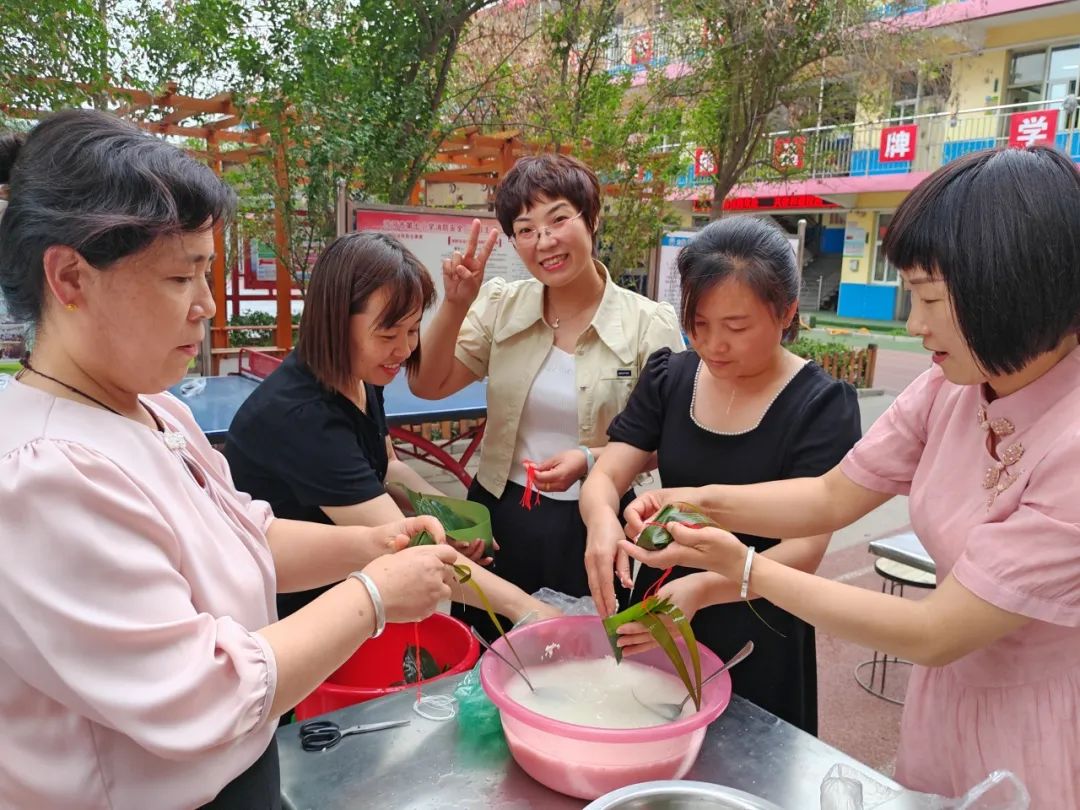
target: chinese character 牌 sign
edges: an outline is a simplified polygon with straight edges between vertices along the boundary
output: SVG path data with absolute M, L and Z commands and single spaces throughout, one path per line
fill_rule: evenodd
M 1036 144 L 1053 144 L 1057 131 L 1058 110 L 1044 110 L 1040 111 L 1014 113 L 1010 117 L 1009 147 L 1025 148 Z
M 776 138 L 774 142 L 773 155 L 773 166 L 780 171 L 796 171 L 804 168 L 805 149 L 806 139 L 802 135 L 786 138 Z
M 910 161 L 914 159 L 917 135 L 917 125 L 905 125 L 885 128 L 881 132 L 879 150 L 879 163 Z

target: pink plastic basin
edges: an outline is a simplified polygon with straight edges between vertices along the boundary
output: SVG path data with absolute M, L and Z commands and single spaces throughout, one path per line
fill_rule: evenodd
M 536 713 L 511 700 L 505 688 L 510 679 L 519 677 L 494 656 L 484 656 L 479 673 L 485 691 L 499 709 L 508 745 L 515 760 L 530 776 L 551 789 L 582 799 L 594 799 L 615 789 L 645 781 L 678 779 L 685 775 L 697 758 L 707 727 L 728 705 L 731 693 L 730 676 L 725 672 L 704 688 L 702 710 L 673 722 L 641 729 L 606 729 L 561 722 Z M 511 640 L 526 666 L 569 660 L 599 658 L 613 654 L 600 619 L 592 616 L 560 617 L 524 626 L 512 632 Z M 637 662 L 674 674 L 674 669 L 662 650 L 656 649 L 633 658 Z M 714 672 L 722 663 L 716 655 L 699 644 L 703 678 Z M 504 639 L 499 639 L 493 647 L 513 661 Z

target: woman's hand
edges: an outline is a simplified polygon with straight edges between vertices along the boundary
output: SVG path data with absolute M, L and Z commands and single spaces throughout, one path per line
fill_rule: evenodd
M 622 527 L 613 513 L 609 520 L 605 517 L 603 524 L 588 526 L 585 561 L 590 592 L 601 616 L 613 615 L 618 609 L 614 588 L 614 577 L 617 575 L 622 585 L 628 589 L 632 587 L 628 558 L 624 550 L 619 547 L 619 543 L 624 539 Z
M 483 245 L 477 254 L 477 251 L 482 224 L 479 219 L 474 219 L 464 253 L 455 250 L 449 258 L 443 260 L 442 264 L 444 288 L 444 300 L 449 303 L 465 307 L 470 306 L 475 299 L 483 281 L 487 261 L 498 241 L 498 230 L 491 228 Z
M 659 597 L 666 598 L 685 615 L 687 621 L 691 621 L 698 611 L 706 606 L 708 574 L 692 574 L 674 580 L 661 587 L 657 593 Z M 626 655 L 639 654 L 658 646 L 655 640 L 643 624 L 634 622 L 620 626 L 617 631 L 619 636 L 618 645 Z M 659 616 L 673 634 L 677 633 L 672 619 L 667 616 Z
M 682 488 L 665 488 L 643 491 L 625 508 L 624 513 L 626 536 L 632 540 L 636 540 L 648 521 L 654 516 L 665 506 L 674 502 L 683 501 L 694 503 L 695 494 L 699 492 L 698 488 L 684 487 Z
M 363 541 L 368 548 L 372 558 L 394 553 L 405 549 L 414 537 L 425 531 L 429 533 L 437 544 L 446 544 L 445 530 L 442 525 L 436 518 L 429 516 L 403 517 L 397 521 L 374 527 L 356 527 L 365 534 Z
M 748 551 L 746 546 L 732 534 L 722 529 L 714 527 L 693 528 L 677 523 L 668 523 L 664 526 L 674 539 L 667 547 L 656 551 L 648 551 L 628 541 L 621 541 L 622 548 L 631 557 L 653 568 L 664 569 L 676 566 L 681 566 L 713 571 L 737 582 L 742 580 L 742 571 Z
M 586 456 L 580 449 L 575 448 L 563 451 L 547 459 L 533 464 L 534 472 L 534 479 L 537 489 L 542 492 L 563 492 L 585 477 L 588 467 Z
M 481 538 L 469 541 L 465 540 L 457 540 L 448 538 L 447 542 L 461 554 L 470 560 L 484 566 L 490 565 L 493 560 L 493 556 L 488 556 L 486 550 L 486 541 Z M 493 540 L 492 551 L 498 551 L 499 547 L 498 543 Z
M 362 569 L 375 583 L 383 602 L 387 622 L 406 622 L 419 621 L 431 615 L 441 602 L 451 599 L 451 583 L 455 581 L 452 566 L 458 555 L 449 545 L 439 545 L 407 548 L 395 554 L 380 557 Z

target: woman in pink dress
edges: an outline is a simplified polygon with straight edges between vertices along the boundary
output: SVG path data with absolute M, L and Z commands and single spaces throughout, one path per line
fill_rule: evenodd
M 951 796 L 961 794 L 996 769 L 1010 769 L 1025 782 L 1036 808 L 1080 808 L 1080 425 L 1080 174 L 1068 158 L 1050 148 L 979 152 L 946 165 L 917 187 L 899 208 L 885 241 L 885 250 L 913 293 L 908 329 L 933 353 L 934 366 L 905 390 L 838 466 L 823 476 L 742 487 L 710 487 L 650 492 L 627 507 L 627 534 L 633 538 L 661 505 L 678 499 L 696 502 L 728 530 L 782 537 L 831 532 L 850 523 L 897 494 L 909 494 L 912 525 L 936 564 L 938 587 L 921 601 L 896 598 L 813 576 L 755 555 L 726 530 L 671 527 L 676 542 L 660 552 L 647 552 L 624 540 L 626 553 L 651 566 L 685 565 L 719 572 L 753 593 L 834 634 L 915 662 L 904 711 L 896 779 L 909 788 Z
M 0 219 L 0 289 L 12 311 L 36 324 L 33 352 L 17 379 L 0 375 L 0 717 L 0 806 L 7 808 L 173 809 L 281 807 L 275 734 L 278 716 L 310 692 L 388 621 L 419 621 L 451 594 L 453 550 L 445 545 L 396 551 L 423 528 L 443 536 L 437 521 L 415 517 L 377 528 L 324 526 L 275 518 L 266 504 L 236 491 L 224 459 L 209 446 L 187 408 L 162 391 L 182 378 L 215 309 L 208 278 L 214 251 L 213 230 L 231 215 L 235 196 L 211 171 L 176 148 L 104 113 L 74 109 L 48 118 L 25 136 L 0 135 L 0 194 L 9 201 Z M 332 583 L 337 585 L 285 621 L 277 621 L 274 594 Z

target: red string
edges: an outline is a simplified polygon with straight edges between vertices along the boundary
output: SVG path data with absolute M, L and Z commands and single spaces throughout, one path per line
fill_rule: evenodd
M 668 567 L 661 575 L 647 590 L 644 595 L 642 601 L 644 601 L 655 595 L 659 589 L 672 573 L 673 568 Z
M 526 460 L 523 463 L 526 473 L 526 481 L 524 491 L 520 503 L 521 506 L 528 510 L 539 504 L 541 496 L 536 485 L 536 472 L 534 463 Z
M 416 691 L 418 701 L 422 698 L 421 683 L 423 681 L 420 646 L 419 622 L 414 622 L 415 663 L 417 672 Z

